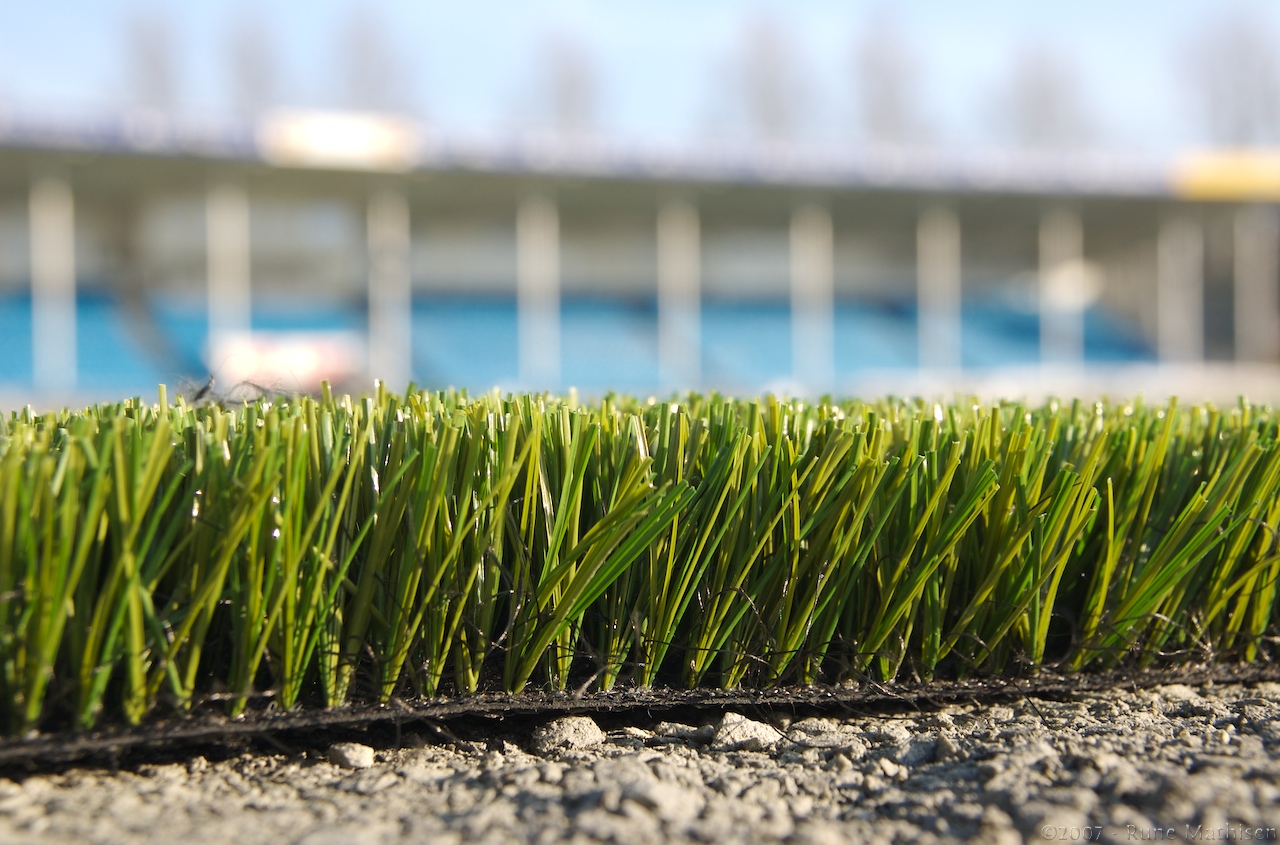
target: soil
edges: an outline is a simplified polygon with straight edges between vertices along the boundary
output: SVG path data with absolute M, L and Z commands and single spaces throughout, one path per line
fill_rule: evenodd
M 922 704 L 896 708 L 846 706 L 821 713 L 754 707 L 737 710 L 690 709 L 648 715 L 642 710 L 448 721 L 260 737 L 240 749 L 222 744 L 52 767 L 8 767 L 0 778 L 0 842 L 15 844 L 276 841 L 317 845 L 347 843 L 772 842 L 807 843 L 980 841 L 984 843 L 1185 840 L 1275 841 L 1280 827 L 1280 684 L 1271 681 L 1071 692 L 1001 701 Z

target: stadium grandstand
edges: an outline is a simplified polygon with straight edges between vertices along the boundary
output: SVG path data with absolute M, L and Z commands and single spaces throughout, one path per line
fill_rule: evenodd
M 157 382 L 179 385 L 314 390 L 322 379 L 363 390 L 375 376 L 395 387 L 535 388 L 660 393 L 681 389 L 807 393 L 997 392 L 1029 396 L 1109 392 L 1277 398 L 1280 314 L 1280 158 L 1237 151 L 1167 159 L 1070 155 L 960 155 L 895 150 L 623 145 L 593 139 L 440 137 L 403 118 L 376 114 L 286 112 L 240 128 L 181 125 L 148 115 L 66 124 L 9 114 L 0 119 L 0 405 L 71 403 L 153 392 Z

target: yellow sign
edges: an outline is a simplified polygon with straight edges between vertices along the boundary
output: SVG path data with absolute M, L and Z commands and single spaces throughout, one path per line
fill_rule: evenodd
M 1280 201 L 1280 150 L 1240 150 L 1196 153 L 1183 156 L 1174 163 L 1172 185 L 1175 195 L 1183 199 L 1217 201 Z

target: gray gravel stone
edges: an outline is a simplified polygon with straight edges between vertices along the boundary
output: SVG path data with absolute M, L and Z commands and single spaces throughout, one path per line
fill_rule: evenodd
M 533 749 L 541 755 L 557 750 L 568 750 L 587 749 L 602 744 L 605 740 L 605 735 L 591 718 L 586 716 L 570 716 L 555 720 L 541 727 L 533 734 Z
M 340 742 L 329 746 L 328 757 L 331 762 L 341 767 L 351 769 L 366 769 L 372 767 L 375 761 L 374 751 L 370 746 L 352 742 Z
M 697 727 L 671 722 L 664 721 L 659 723 L 654 730 L 654 735 L 692 742 L 701 743 L 710 742 L 715 733 L 715 725 L 705 725 Z
M 732 713 L 707 729 L 683 725 L 614 725 L 608 742 L 590 718 L 559 719 L 530 735 L 484 737 L 451 745 L 374 750 L 357 745 L 353 772 L 336 744 L 328 753 L 337 766 L 316 765 L 313 754 L 242 756 L 214 762 L 202 758 L 115 772 L 90 768 L 0 777 L 0 842 L 22 845 L 244 841 L 409 843 L 553 845 L 557 843 L 803 843 L 868 842 L 981 843 L 1123 841 L 1158 828 L 1242 841 L 1242 827 L 1264 830 L 1254 840 L 1275 840 L 1280 822 L 1280 684 L 1105 693 L 995 707 L 955 706 L 910 717 L 800 718 L 780 730 Z
M 725 713 L 716 729 L 710 744 L 711 749 L 717 751 L 763 751 L 773 748 L 784 736 L 779 730 L 769 725 L 749 719 L 738 713 Z
M 914 767 L 931 761 L 935 755 L 938 740 L 929 736 L 914 738 L 899 746 L 896 751 L 895 758 L 897 762 L 905 766 Z

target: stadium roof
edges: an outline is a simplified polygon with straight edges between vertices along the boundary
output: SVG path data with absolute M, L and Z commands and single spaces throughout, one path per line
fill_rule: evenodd
M 956 152 L 939 150 L 699 143 L 642 145 L 601 137 L 567 138 L 551 134 L 498 137 L 442 134 L 400 116 L 335 112 L 277 112 L 254 124 L 233 125 L 171 120 L 155 113 L 136 112 L 93 119 L 55 119 L 0 113 L 0 148 L 255 162 L 286 168 L 387 172 L 477 172 L 499 174 L 586 177 L 627 180 L 961 193 L 1103 196 L 1262 201 L 1280 201 L 1280 153 L 1265 151 L 1213 151 L 1166 159 L 1095 153 L 1033 152 Z

